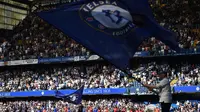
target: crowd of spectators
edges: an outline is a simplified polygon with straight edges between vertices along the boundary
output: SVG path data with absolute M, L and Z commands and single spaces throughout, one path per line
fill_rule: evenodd
M 162 70 L 162 71 L 166 71 L 168 74 L 169 78 L 171 81 L 176 80 L 173 86 L 184 86 L 199 85 L 200 83 L 200 66 L 197 64 L 187 64 L 177 65 L 173 66 L 173 67 L 168 64 L 157 64 L 154 62 L 146 64 L 141 64 L 133 73 L 134 76 L 140 78 L 143 83 L 153 84 L 155 85 L 158 81 L 157 77 L 156 76 L 157 73 L 155 72 Z
M 161 2 L 159 3 L 154 3 L 157 0 L 150 0 L 153 2 L 152 8 L 155 16 L 160 25 L 170 29 L 176 33 L 177 35 L 177 40 L 179 43 L 179 47 L 192 50 L 192 51 L 197 52 L 199 48 L 200 26 L 199 28 L 200 21 L 199 17 L 200 17 L 199 9 L 196 7 L 200 7 L 199 2 L 198 0 L 188 1 L 190 0 L 177 0 L 173 1 L 169 0 L 158 0 Z M 167 46 L 160 41 L 159 41 L 154 38 L 150 39 L 149 39 L 142 44 L 139 49 L 139 51 L 150 51 L 151 55 L 160 55 L 169 54 L 173 53 L 168 46 Z
M 73 66 L 59 67 L 39 68 L 35 67 L 34 69 L 26 68 L 19 69 L 5 70 L 0 72 L 0 91 L 17 91 L 44 90 L 67 89 L 78 89 L 83 85 L 87 88 L 112 88 L 135 87 L 141 87 L 137 85 L 138 83 L 118 69 L 110 65 L 98 64 L 93 65 L 81 66 Z M 147 63 L 149 64 L 141 64 L 138 68 L 131 71 L 132 75 L 140 79 L 144 84 L 144 82 L 155 85 L 159 82 L 159 80 L 156 75 L 156 72 L 160 70 L 159 68 L 164 68 L 164 70 L 168 72 L 169 77 L 171 81 L 176 80 L 173 84 L 173 86 L 180 86 L 184 85 L 188 86 L 195 85 L 200 85 L 200 66 L 195 64 L 195 65 L 186 64 L 178 68 L 173 68 L 166 64 Z
M 149 105 L 154 105 L 151 107 L 154 107 L 154 111 L 153 112 L 160 112 L 160 105 L 158 104 L 150 104 L 149 102 L 145 102 L 141 103 L 129 101 L 128 99 L 101 99 L 93 101 L 83 100 L 81 105 L 74 105 L 66 102 L 60 101 L 12 101 L 0 102 L 0 111 L 3 112 L 151 112 L 153 111 L 147 111 Z M 200 110 L 200 102 L 196 101 L 179 101 L 181 102 L 177 102 L 171 106 L 171 112 L 199 112 Z
M 78 55 L 89 55 L 92 53 L 79 44 L 75 42 L 56 29 L 45 22 L 33 13 L 30 13 L 24 20 L 20 22 L 18 26 L 15 27 L 13 37 L 9 38 L 5 37 L 5 39 L 1 40 L 0 45 L 0 60 L 13 60 L 34 58 L 47 57 L 73 56 Z M 160 3 L 156 3 L 152 2 L 152 7 L 156 18 L 161 25 L 165 27 L 168 27 L 178 34 L 178 38 L 177 39 L 181 48 L 185 48 L 192 49 L 192 51 L 197 52 L 199 47 L 200 27 L 200 21 L 199 0 L 194 0 L 190 1 L 186 0 L 177 0 L 173 1 L 167 0 L 160 0 Z M 149 51 L 153 55 L 159 55 L 175 53 L 169 49 L 170 48 L 154 38 L 152 38 L 143 42 L 143 43 L 138 49 L 138 51 Z
M 85 88 L 116 88 L 128 86 L 130 83 L 125 77 L 123 78 L 118 75 L 120 71 L 111 66 L 92 65 L 94 66 L 88 66 L 83 68 L 79 66 L 75 67 L 58 68 L 49 68 L 43 69 L 39 68 L 34 70 L 16 70 L 10 71 L 12 70 L 1 72 L 0 79 L 0 91 L 19 91 L 38 90 L 47 90 L 64 89 L 71 88 L 78 89 L 81 85 L 85 85 Z
M 83 47 L 79 44 L 69 38 L 51 26 L 46 23 L 34 14 L 29 14 L 19 25 L 17 29 L 16 27 L 17 32 L 13 37 L 8 40 L 4 39 L 2 43 L 1 44 L 0 51 L 1 59 L 4 60 L 18 60 L 34 58 L 43 58 L 52 57 L 52 58 L 64 56 L 70 56 L 85 55 L 89 55 L 89 51 L 88 51 Z
M 36 67 L 33 69 L 28 68 L 7 70 L 0 71 L 0 92 L 5 91 L 29 91 L 44 90 L 67 89 L 78 89 L 83 85 L 87 88 L 108 88 L 135 87 L 139 85 L 131 78 L 127 76 L 121 71 L 110 65 L 93 64 L 95 65 L 81 66 L 77 66 L 46 68 L 41 69 Z M 4 37 L 6 38 L 0 40 L 0 60 L 18 60 L 34 58 L 52 58 L 65 56 L 90 55 L 93 53 L 88 50 L 45 22 L 34 14 L 30 13 L 24 20 L 19 23 L 14 30 L 14 35 L 10 38 Z M 156 18 L 161 25 L 170 29 L 177 33 L 177 39 L 181 48 L 185 48 L 197 52 L 200 47 L 200 43 L 199 39 L 200 35 L 200 0 L 177 0 L 173 1 L 167 0 L 160 0 L 162 3 L 154 3 L 151 5 L 153 9 Z M 75 112 L 79 111 L 78 108 L 82 107 L 82 112 L 144 112 L 148 104 L 132 102 L 126 99 L 100 99 L 102 100 L 90 101 L 82 100 L 82 106 L 78 105 L 78 106 L 61 101 L 12 101 L 0 102 L 0 111 L 3 112 L 17 112 L 15 111 L 24 112 Z M 196 64 L 184 64 L 176 68 L 166 64 L 148 63 L 150 64 L 141 64 L 138 68 L 131 71 L 132 75 L 138 78 L 140 78 L 143 83 L 145 82 L 149 84 L 157 84 L 159 81 L 155 73 L 161 68 L 168 72 L 169 77 L 171 81 L 176 80 L 172 85 L 174 86 L 191 85 L 200 85 L 200 65 Z M 153 37 L 144 41 L 137 51 L 149 51 L 151 55 L 161 55 L 175 53 L 168 47 Z M 174 112 L 200 112 L 200 103 L 192 103 L 188 101 L 183 102 L 177 102 L 176 107 L 172 106 L 171 110 Z M 156 103 L 156 112 L 160 111 L 160 106 Z

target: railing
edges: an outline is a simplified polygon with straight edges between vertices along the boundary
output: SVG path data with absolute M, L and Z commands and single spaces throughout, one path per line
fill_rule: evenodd
M 65 57 L 49 58 L 44 58 L 32 59 L 22 60 L 6 61 L 0 61 L 0 66 L 7 66 L 24 65 L 36 64 L 45 63 L 58 63 L 69 62 L 86 61 L 102 60 L 104 60 L 97 55 L 91 55 L 89 56 L 77 56 Z M 197 49 L 191 49 L 183 50 L 179 53 L 174 53 L 176 52 L 169 54 L 162 54 L 154 56 L 151 56 L 150 53 L 151 52 L 146 51 L 138 52 L 137 51 L 133 57 L 149 57 L 164 56 L 172 56 L 189 55 L 200 54 L 200 48 L 195 48 Z
M 84 95 L 117 95 L 132 95 L 136 94 L 143 95 L 147 95 L 149 94 L 147 88 L 143 87 L 132 87 L 128 88 L 106 88 L 88 89 L 84 89 L 83 94 Z M 24 97 L 36 97 L 51 96 L 55 96 L 55 90 L 36 90 L 34 91 L 13 92 L 0 92 L 0 98 Z M 176 87 L 172 87 L 173 93 L 193 93 L 200 92 L 200 86 L 174 86 Z M 72 93 L 77 90 L 67 89 L 65 90 L 58 90 L 62 93 L 67 95 Z

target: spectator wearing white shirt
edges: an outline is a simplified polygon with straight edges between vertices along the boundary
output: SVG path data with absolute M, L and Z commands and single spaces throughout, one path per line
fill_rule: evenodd
M 158 95 L 159 93 L 159 101 L 161 104 L 162 112 L 168 112 L 170 111 L 170 107 L 172 102 L 172 95 L 171 91 L 170 82 L 168 78 L 167 77 L 167 72 L 160 71 L 162 72 L 158 73 L 158 76 L 161 80 L 158 84 L 154 86 L 152 85 L 146 84 L 142 84 L 150 90 L 151 91 L 155 91 L 152 89 L 157 89 L 159 90 Z

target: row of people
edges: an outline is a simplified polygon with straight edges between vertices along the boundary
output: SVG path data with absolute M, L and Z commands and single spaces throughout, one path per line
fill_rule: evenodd
M 33 13 L 31 13 L 14 29 L 14 36 L 10 38 L 6 37 L 0 41 L 0 60 L 13 60 L 34 58 L 47 57 L 72 56 L 79 55 L 89 55 L 93 53 L 88 50 L 81 45 L 75 42 L 56 29 L 45 22 Z M 178 38 L 177 39 L 181 48 L 191 48 L 197 52 L 199 48 L 200 27 L 197 26 L 200 24 L 200 14 L 198 10 L 199 5 L 198 4 L 198 0 L 189 1 L 183 0 L 176 0 L 176 2 L 170 2 L 169 0 L 164 4 L 153 4 L 152 7 L 156 18 L 161 25 L 165 27 L 168 27 L 178 34 Z M 138 51 L 149 51 L 153 55 L 160 55 L 173 53 L 170 48 L 154 38 L 152 38 L 143 42 L 143 43 L 138 49 Z
M 0 72 L 0 91 L 21 91 L 44 90 L 67 89 L 78 89 L 83 85 L 87 88 L 112 88 L 135 87 L 141 87 L 137 85 L 136 81 L 129 77 L 123 72 L 111 65 L 97 64 L 93 65 L 73 66 L 59 67 L 59 66 L 44 68 L 39 67 L 31 68 L 21 68 L 8 70 L 6 69 Z M 166 64 L 161 64 L 161 65 L 154 63 L 150 63 L 148 64 L 141 64 L 137 69 L 133 69 L 131 72 L 134 77 L 141 79 L 141 82 L 144 83 L 156 85 L 159 81 L 156 75 L 158 70 L 162 70 L 159 68 L 163 68 L 168 74 L 170 80 L 177 80 L 171 85 L 176 86 L 183 86 L 200 85 L 200 65 L 190 65 L 186 64 L 178 68 L 173 68 Z
M 158 104 L 151 104 L 148 102 L 139 103 L 137 102 L 133 102 L 127 99 L 98 99 L 100 100 L 95 100 L 91 101 L 85 100 L 82 101 L 82 104 L 78 105 L 74 105 L 66 102 L 61 101 L 12 101 L 0 102 L 0 111 L 3 112 L 160 112 L 160 105 Z M 171 112 L 199 112 L 200 110 L 200 102 L 196 101 L 181 101 L 171 105 Z

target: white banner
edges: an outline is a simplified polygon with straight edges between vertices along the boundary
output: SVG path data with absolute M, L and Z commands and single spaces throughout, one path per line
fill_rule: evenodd
M 97 60 L 101 58 L 97 55 L 92 55 L 86 60 Z
M 7 61 L 7 65 L 6 63 L 7 66 L 18 65 L 22 65 L 22 60 L 17 60 L 13 61 Z
M 38 59 L 30 59 L 26 60 L 23 60 L 23 64 L 22 62 L 23 65 L 32 64 L 38 64 Z
M 30 59 L 26 60 L 22 60 L 8 61 L 7 64 L 8 66 L 19 65 L 25 65 L 34 64 L 38 64 L 38 59 Z
M 5 66 L 4 62 L 0 62 L 0 66 Z

